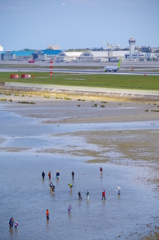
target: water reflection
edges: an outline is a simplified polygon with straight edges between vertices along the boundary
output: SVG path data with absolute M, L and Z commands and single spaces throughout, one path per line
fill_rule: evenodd
M 54 239 L 79 239 L 98 239 L 113 239 L 119 236 L 123 231 L 122 240 L 128 237 L 131 232 L 134 232 L 134 225 L 136 231 L 146 234 L 146 229 L 143 230 L 143 226 L 150 222 L 154 223 L 151 216 L 156 216 L 158 209 L 158 201 L 155 194 L 150 187 L 145 188 L 137 178 L 136 174 L 140 174 L 140 178 L 144 177 L 140 167 L 119 166 L 107 163 L 103 167 L 103 174 L 99 174 L 99 165 L 92 164 L 86 164 L 80 161 L 81 159 L 76 156 L 71 156 L 44 154 L 39 154 L 38 158 L 33 152 L 15 152 L 9 153 L 5 152 L 1 152 L 0 159 L 0 169 L 2 170 L 0 176 L 1 187 L 0 206 L 0 239 L 14 239 L 13 229 L 9 229 L 10 236 L 6 237 L 8 233 L 8 227 L 6 224 L 11 214 L 16 217 L 19 223 L 18 234 L 16 234 L 16 240 L 27 239 L 32 239 L 32 238 L 41 240 L 50 238 L 54 235 Z M 2 119 L 0 126 L 0 133 L 11 137 L 13 133 L 17 136 L 25 136 L 23 142 L 19 137 L 18 141 L 11 140 L 10 144 L 16 143 L 18 147 L 22 144 L 30 146 L 35 141 L 34 145 L 42 149 L 49 141 L 45 139 L 36 142 L 35 140 L 42 138 L 41 134 L 46 134 L 57 130 L 54 125 L 37 125 L 37 122 L 28 119 L 23 121 L 20 117 L 17 122 L 13 115 L 10 120 Z M 56 195 L 50 193 L 49 184 L 52 180 L 47 177 L 41 181 L 41 172 L 42 168 L 46 173 L 50 171 L 54 172 L 60 168 L 61 179 L 52 178 L 56 185 Z M 78 125 L 68 126 L 60 126 L 61 131 L 73 131 L 86 128 L 85 124 L 78 127 Z M 73 168 L 76 174 L 75 180 L 72 180 L 73 186 L 73 190 L 69 192 L 67 184 L 71 181 L 70 173 Z M 116 188 L 119 181 L 122 188 L 122 196 L 117 195 Z M 45 211 L 48 207 L 51 217 L 49 221 L 46 220 Z M 102 192 L 104 188 L 107 190 L 106 194 L 107 200 L 102 200 Z M 85 194 L 87 189 L 89 189 L 91 196 L 90 200 L 87 200 Z M 109 129 L 109 125 L 98 125 L 93 124 L 94 129 L 105 126 Z M 68 214 L 67 209 L 70 203 L 73 207 L 72 212 Z M 79 200 L 78 195 L 79 190 L 81 191 L 83 200 Z M 29 225 L 29 231 L 26 231 L 26 226 L 32 219 L 32 224 Z M 104 226 L 109 226 L 106 231 Z M 122 124 L 117 127 L 123 128 Z M 87 236 L 85 230 L 87 226 Z M 76 142 L 73 137 L 72 141 Z M 111 125 L 112 129 L 115 125 Z M 101 222 L 101 215 L 103 219 Z
M 9 230 L 11 237 L 13 234 L 13 226 L 11 229 L 9 226 Z
M 100 173 L 100 179 L 104 178 L 103 177 L 103 173 Z

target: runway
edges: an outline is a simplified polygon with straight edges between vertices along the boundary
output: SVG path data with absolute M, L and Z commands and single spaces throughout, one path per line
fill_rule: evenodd
M 159 61 L 148 62 L 121 62 L 121 68 L 116 72 L 104 72 L 104 66 L 117 66 L 117 63 L 109 62 L 74 62 L 64 63 L 66 62 L 56 63 L 54 60 L 53 65 L 53 70 L 52 68 L 53 73 L 78 74 L 100 74 L 127 75 L 148 75 L 159 76 Z M 0 61 L 0 72 L 10 72 L 8 73 L 19 72 L 50 72 L 50 61 L 36 61 L 36 62 L 32 64 L 28 63 L 28 61 Z
M 55 61 L 53 61 L 53 67 L 59 68 L 64 67 L 64 68 L 71 67 L 77 68 L 81 67 L 94 68 L 103 68 L 106 66 L 116 66 L 119 64 L 116 62 L 85 62 L 81 61 L 77 62 L 62 62 L 58 63 Z M 121 68 L 124 69 L 137 68 L 142 69 L 140 68 L 149 69 L 158 69 L 159 71 L 159 61 L 139 61 L 141 62 L 135 61 L 122 61 L 121 64 Z M 50 66 L 50 61 L 34 61 L 36 62 L 32 64 L 27 61 L 23 60 L 24 61 L 0 61 L 0 69 L 1 67 L 1 66 L 14 65 L 19 65 L 19 67 L 23 65 L 28 66 L 28 68 L 32 66 L 39 67 L 39 68 L 48 67 Z
M 53 69 L 53 74 L 57 73 L 74 74 L 81 74 L 81 75 L 85 74 L 94 75 L 92 74 L 100 75 L 104 75 L 102 74 L 109 75 L 144 75 L 155 76 L 159 76 L 159 72 L 155 72 L 139 71 L 127 71 L 122 70 L 122 69 L 117 72 L 104 72 L 104 68 L 103 70 L 99 69 L 94 70 L 94 69 L 59 69 Z M 11 68 L 0 68 L 0 72 L 6 72 L 10 73 L 19 72 L 25 72 L 29 73 L 34 72 L 46 72 L 50 73 L 50 69 L 46 68 Z

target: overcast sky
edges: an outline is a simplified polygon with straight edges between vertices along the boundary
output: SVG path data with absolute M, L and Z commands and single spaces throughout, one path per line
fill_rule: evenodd
M 4 48 L 4 50 L 15 50 L 27 48 L 36 49 L 43 49 L 47 48 L 47 45 L 60 45 L 62 49 L 89 47 L 101 47 L 103 42 L 119 44 L 123 47 L 128 46 L 128 40 L 132 35 L 136 40 L 136 45 L 159 46 L 159 0 L 78 0 L 0 0 L 0 43 Z

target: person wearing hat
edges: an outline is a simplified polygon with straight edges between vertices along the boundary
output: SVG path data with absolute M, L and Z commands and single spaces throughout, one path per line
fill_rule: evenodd
M 11 229 L 12 228 L 14 223 L 14 218 L 12 216 L 9 221 L 9 225 Z

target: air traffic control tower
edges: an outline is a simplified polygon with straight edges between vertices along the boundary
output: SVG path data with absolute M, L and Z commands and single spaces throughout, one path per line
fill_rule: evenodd
M 130 58 L 132 58 L 132 55 L 134 52 L 136 40 L 132 37 L 129 39 L 130 51 Z

